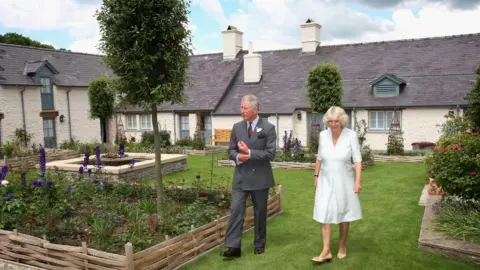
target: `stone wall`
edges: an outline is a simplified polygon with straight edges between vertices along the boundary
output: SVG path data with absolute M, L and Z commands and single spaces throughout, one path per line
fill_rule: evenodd
M 114 181 L 128 181 L 146 179 L 155 177 L 155 165 L 141 170 L 136 170 L 122 173 L 118 175 L 111 175 Z M 176 172 L 185 171 L 187 168 L 187 161 L 188 160 L 184 159 L 179 160 L 164 164 L 162 164 L 162 175 L 166 175 L 171 174 Z

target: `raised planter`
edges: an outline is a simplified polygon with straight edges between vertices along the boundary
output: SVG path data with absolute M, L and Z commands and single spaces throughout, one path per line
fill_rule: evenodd
M 0 165 L 6 164 L 13 169 L 24 170 L 35 169 L 38 164 L 40 160 L 38 155 L 32 155 L 34 156 L 22 157 L 8 158 L 0 161 Z M 81 156 L 78 152 L 71 150 L 51 150 L 47 149 L 46 162 L 50 162 L 55 161 L 77 158 Z
M 441 199 L 441 196 L 435 196 L 429 195 L 426 201 L 425 210 L 422 222 L 419 239 L 419 247 L 429 252 L 442 255 L 460 260 L 468 261 L 469 262 L 480 265 L 480 244 L 472 243 L 460 240 L 448 238 L 441 232 L 435 231 L 431 229 L 432 224 L 435 217 L 435 213 L 433 205 L 439 200 Z
M 150 178 L 155 176 L 155 154 L 145 153 L 126 153 L 130 158 L 134 158 L 138 160 L 132 169 L 129 164 L 118 166 L 103 166 L 102 173 L 108 177 L 110 181 L 129 181 L 139 179 Z M 187 170 L 187 156 L 180 154 L 162 154 L 161 166 L 162 174 L 167 175 L 176 172 Z M 51 162 L 47 162 L 46 165 L 47 169 L 57 169 L 71 175 L 78 175 L 79 169 L 83 162 L 84 157 L 76 157 L 76 158 Z M 95 169 L 95 165 L 88 165 L 87 168 Z
M 229 216 L 227 215 L 201 227 L 194 229 L 187 233 L 167 240 L 137 253 L 133 253 L 132 245 L 128 242 L 125 246 L 125 255 L 110 253 L 87 248 L 86 242 L 81 246 L 83 247 L 53 244 L 46 240 L 13 231 L 0 230 L 0 258 L 32 266 L 41 267 L 45 269 L 97 269 L 101 270 L 114 269 L 122 270 L 147 269 L 173 269 L 192 261 L 223 244 Z M 278 185 L 273 196 L 268 199 L 267 214 L 268 220 L 283 212 L 283 195 L 282 186 Z M 246 212 L 244 224 L 244 232 L 254 227 L 253 207 L 249 207 Z

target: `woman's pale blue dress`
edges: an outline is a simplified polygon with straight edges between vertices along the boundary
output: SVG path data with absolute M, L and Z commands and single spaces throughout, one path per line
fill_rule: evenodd
M 356 132 L 348 128 L 344 128 L 335 146 L 330 129 L 320 132 L 317 159 L 322 161 L 315 194 L 315 199 L 313 217 L 317 222 L 328 224 L 338 224 L 344 222 L 349 222 L 361 219 L 362 215 L 358 194 L 354 192 L 355 174 L 352 162 L 361 162 L 362 160 L 358 138 Z

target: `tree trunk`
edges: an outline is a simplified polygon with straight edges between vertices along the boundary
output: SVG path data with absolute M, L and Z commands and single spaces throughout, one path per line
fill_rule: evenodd
M 163 196 L 164 196 L 162 179 L 161 160 L 161 141 L 159 133 L 158 120 L 157 113 L 157 109 L 156 105 L 152 105 L 152 122 L 154 134 L 155 162 L 155 176 L 156 182 L 157 204 L 157 213 L 161 216 L 163 204 Z

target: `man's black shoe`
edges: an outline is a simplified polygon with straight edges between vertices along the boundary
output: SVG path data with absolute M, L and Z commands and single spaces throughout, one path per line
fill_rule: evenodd
M 237 248 L 229 248 L 226 250 L 219 254 L 224 257 L 240 257 L 241 255 L 241 249 Z
M 255 248 L 254 253 L 255 254 L 260 254 L 264 253 L 265 249 L 263 248 Z

